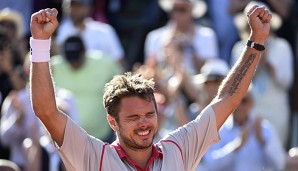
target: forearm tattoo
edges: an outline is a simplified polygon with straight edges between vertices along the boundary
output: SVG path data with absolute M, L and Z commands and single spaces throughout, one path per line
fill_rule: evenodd
M 229 95 L 231 96 L 235 93 L 239 86 L 239 85 L 243 79 L 251 65 L 254 61 L 257 55 L 257 54 L 253 53 L 255 54 L 250 54 L 245 62 L 241 67 L 235 78 L 232 83 L 228 91 Z

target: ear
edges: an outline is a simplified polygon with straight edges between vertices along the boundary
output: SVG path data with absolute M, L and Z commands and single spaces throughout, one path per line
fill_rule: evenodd
M 109 114 L 107 114 L 107 119 L 110 126 L 115 132 L 118 132 L 119 128 L 117 123 L 114 117 Z

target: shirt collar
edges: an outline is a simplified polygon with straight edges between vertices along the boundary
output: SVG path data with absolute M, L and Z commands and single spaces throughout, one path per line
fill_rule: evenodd
M 126 153 L 124 151 L 120 145 L 119 142 L 115 141 L 110 145 L 113 146 L 121 159 L 125 158 L 130 159 Z M 158 149 L 156 145 L 152 144 L 153 148 L 152 149 L 152 155 L 150 159 L 149 160 L 153 159 L 153 160 L 159 157 L 162 159 L 163 159 L 163 155 L 161 151 L 159 150 Z

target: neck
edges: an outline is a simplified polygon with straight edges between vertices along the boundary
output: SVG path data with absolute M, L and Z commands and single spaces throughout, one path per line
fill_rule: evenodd
M 152 155 L 152 149 L 153 147 L 151 146 L 145 149 L 133 149 L 128 147 L 122 143 L 121 145 L 120 143 L 121 148 L 125 151 L 126 155 L 135 162 L 144 170 L 149 160 Z
M 248 120 L 247 116 L 245 119 L 238 120 L 234 119 L 234 122 L 240 126 L 244 126 L 247 122 Z
M 188 21 L 183 23 L 177 24 L 176 25 L 176 30 L 181 31 L 179 32 L 187 33 L 191 32 L 191 34 L 194 30 L 194 25 L 192 21 Z
M 78 61 L 70 62 L 70 65 L 73 70 L 80 70 L 78 69 L 82 68 L 83 64 L 84 66 L 85 58 L 84 58 Z
M 75 27 L 81 31 L 85 29 L 85 26 L 84 21 L 76 21 L 78 22 L 74 21 L 73 23 Z

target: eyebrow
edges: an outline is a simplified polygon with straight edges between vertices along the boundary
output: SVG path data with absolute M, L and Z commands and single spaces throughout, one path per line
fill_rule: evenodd
M 131 118 L 141 115 L 139 114 L 134 114 L 127 116 L 127 118 Z M 150 114 L 153 114 L 157 112 L 153 111 L 150 111 L 152 112 L 148 112 L 144 115 Z

